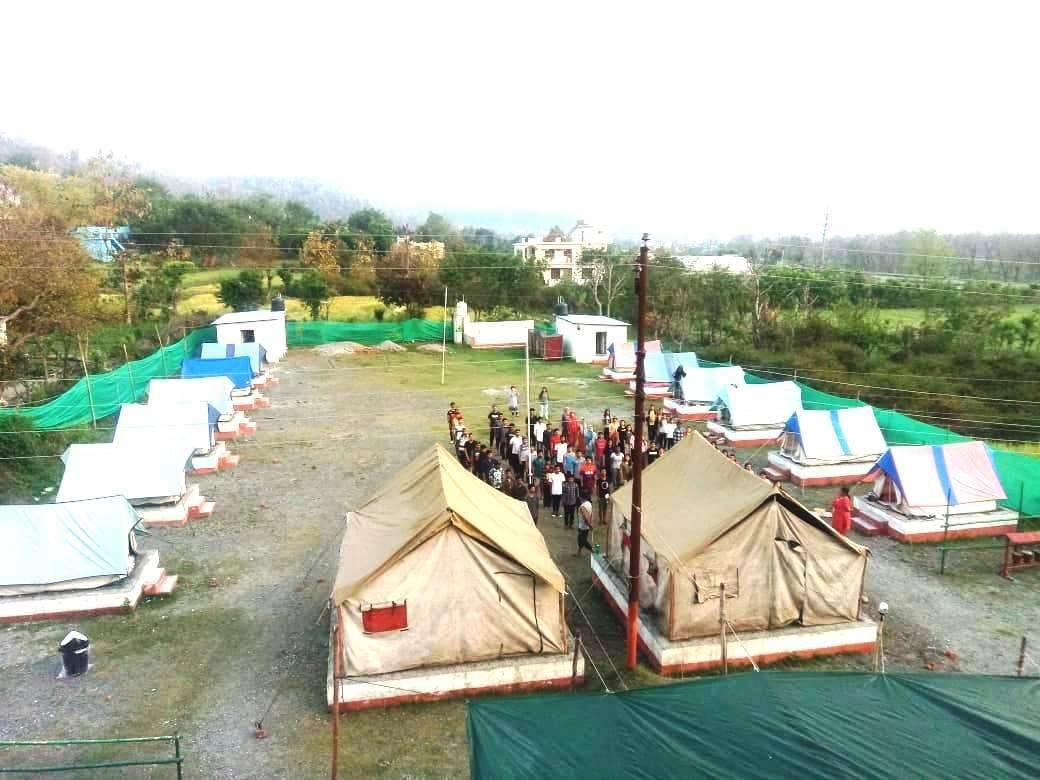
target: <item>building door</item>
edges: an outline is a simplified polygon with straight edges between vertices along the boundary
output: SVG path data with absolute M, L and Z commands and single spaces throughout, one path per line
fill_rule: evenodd
M 595 350 L 597 355 L 605 355 L 607 352 L 607 331 L 597 331 L 595 334 Z
M 242 338 L 243 343 L 255 343 L 255 331 L 251 329 L 243 329 L 241 332 Z

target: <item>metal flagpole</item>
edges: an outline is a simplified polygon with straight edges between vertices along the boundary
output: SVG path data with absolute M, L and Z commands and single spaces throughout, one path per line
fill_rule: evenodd
M 644 233 L 636 267 L 637 307 L 636 388 L 635 395 L 635 437 L 630 539 L 629 546 L 629 586 L 628 599 L 626 664 L 629 669 L 635 669 L 637 662 L 637 644 L 639 601 L 639 587 L 641 555 L 641 506 L 643 459 L 645 388 L 645 347 L 648 253 L 649 235 Z
M 448 289 L 445 285 L 444 292 L 444 315 L 442 327 L 442 359 L 441 382 L 442 386 L 445 382 L 446 341 L 446 336 L 448 324 Z

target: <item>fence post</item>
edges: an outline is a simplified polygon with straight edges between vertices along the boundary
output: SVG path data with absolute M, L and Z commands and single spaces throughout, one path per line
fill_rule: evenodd
M 159 352 L 161 361 L 163 368 L 163 374 L 165 378 L 169 376 L 165 355 L 165 348 L 159 330 L 158 325 L 155 325 L 155 331 L 159 346 Z
M 94 401 L 89 372 L 85 355 L 83 344 L 81 339 L 77 336 L 77 341 L 80 354 L 82 367 L 84 372 L 84 379 L 86 386 L 89 406 L 92 424 L 92 426 L 96 431 L 97 423 Z
M 123 347 L 125 363 L 127 369 L 131 392 L 131 402 L 135 402 L 137 398 L 132 366 L 128 356 L 128 350 L 124 342 Z
M 179 734 L 174 735 L 175 757 L 177 760 L 176 766 L 177 770 L 177 776 L 178 780 L 182 780 L 182 762 L 180 740 Z
M 1017 676 L 1020 677 L 1023 675 L 1024 665 L 1026 654 L 1027 640 L 1027 636 L 1022 636 L 1021 640 L 1019 656 L 1017 666 Z

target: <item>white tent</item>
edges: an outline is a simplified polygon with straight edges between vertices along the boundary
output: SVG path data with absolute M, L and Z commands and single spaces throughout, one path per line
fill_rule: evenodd
M 265 348 L 267 361 L 275 364 L 284 356 L 287 350 L 285 315 L 283 311 L 258 311 L 234 312 L 221 316 L 213 322 L 217 332 L 217 342 L 223 344 L 233 344 L 257 342 Z
M 218 411 L 205 401 L 199 400 L 174 404 L 125 404 L 121 407 L 112 443 L 127 449 L 138 449 L 161 448 L 176 451 L 207 452 L 215 446 L 215 434 Z
M 616 372 L 634 372 L 636 367 L 635 343 L 627 341 L 619 341 L 612 343 L 609 347 L 608 368 Z
M 731 385 L 741 386 L 745 384 L 744 370 L 739 366 L 723 366 L 719 367 L 698 367 L 687 371 L 686 377 L 680 382 L 685 403 L 703 403 L 712 404 L 716 402 L 722 394 L 725 388 Z
M 809 465 L 847 463 L 858 461 L 875 461 L 888 447 L 878 425 L 872 408 L 867 406 L 829 410 L 797 410 L 786 425 L 782 453 L 795 462 Z
M 215 359 L 235 357 L 248 357 L 250 361 L 250 366 L 254 375 L 260 374 L 266 359 L 266 350 L 259 343 L 220 344 L 222 343 L 207 342 L 201 345 L 200 358 L 205 359 Z
M 745 385 L 725 386 L 720 396 L 722 407 L 722 421 L 727 427 L 735 429 L 771 428 L 782 428 L 790 418 L 792 414 L 801 408 L 801 390 L 793 381 Z
M 187 447 L 181 446 L 177 448 L 153 446 L 147 449 L 122 447 L 112 443 L 72 444 L 62 456 L 65 467 L 56 502 L 76 501 L 108 496 L 122 496 L 131 502 L 160 503 L 179 500 L 187 490 L 185 471 L 192 452 Z
M 85 501 L 27 506 L 0 506 L 0 596 L 22 595 L 41 592 L 99 587 L 127 576 L 133 568 L 133 555 L 136 549 L 133 531 L 138 522 L 138 515 L 124 498 L 110 496 Z
M 878 474 L 874 487 L 875 494 L 885 503 L 908 515 L 923 516 L 976 513 L 997 510 L 997 501 L 1006 499 L 1006 494 L 1000 482 L 991 456 L 984 442 L 973 441 L 941 445 L 893 446 L 879 459 L 875 467 Z
M 149 382 L 148 405 L 192 404 L 203 400 L 217 409 L 221 416 L 230 416 L 234 414 L 232 397 L 233 383 L 228 377 L 154 379 Z

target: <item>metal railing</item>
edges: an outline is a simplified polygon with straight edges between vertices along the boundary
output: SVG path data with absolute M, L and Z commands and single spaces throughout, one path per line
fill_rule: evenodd
M 18 740 L 0 740 L 0 756 L 5 748 L 20 747 L 51 747 L 85 745 L 103 745 L 168 742 L 172 744 L 173 755 L 169 757 L 140 758 L 105 761 L 89 761 L 57 765 L 16 767 L 0 765 L 0 774 L 24 773 L 28 774 L 51 773 L 87 769 L 103 769 L 136 766 L 151 766 L 174 765 L 176 769 L 176 777 L 181 780 L 183 760 L 179 735 L 124 738 L 92 739 Z

